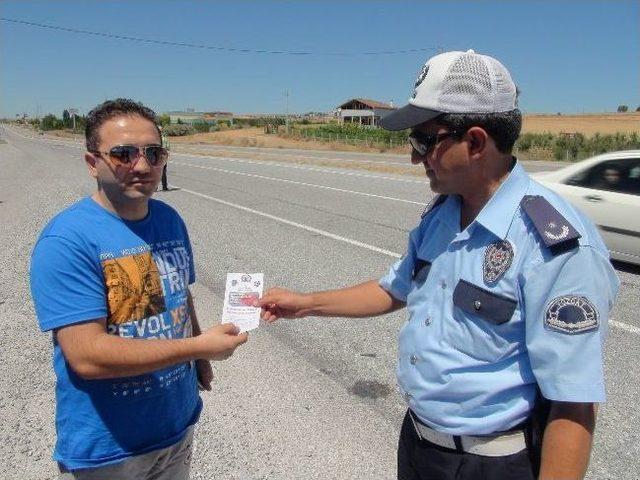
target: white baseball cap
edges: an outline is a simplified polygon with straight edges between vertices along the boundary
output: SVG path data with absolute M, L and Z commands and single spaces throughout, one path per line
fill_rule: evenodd
M 478 54 L 471 50 L 464 52 L 458 51 L 446 52 L 432 57 L 421 69 L 414 86 L 414 92 L 407 105 L 382 117 L 379 125 L 388 130 L 401 130 L 413 127 L 430 120 L 444 113 L 494 113 L 510 111 L 517 108 L 517 89 L 507 69 L 497 60 L 489 56 Z

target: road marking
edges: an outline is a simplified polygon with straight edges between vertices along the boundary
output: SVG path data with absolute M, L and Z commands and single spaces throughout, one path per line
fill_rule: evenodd
M 297 153 L 292 153 L 285 151 L 278 151 L 278 154 L 271 151 L 264 151 L 264 149 L 258 149 L 252 150 L 256 147 L 238 147 L 211 145 L 202 145 L 200 148 L 205 147 L 214 151 L 210 152 L 214 155 L 226 154 L 228 150 L 237 150 L 241 153 L 249 155 L 273 157 L 288 157 L 312 160 L 318 160 L 339 161 L 354 162 L 394 166 L 401 166 L 405 167 L 410 166 L 409 157 L 409 152 L 405 156 L 406 160 L 397 162 L 381 160 L 369 160 L 349 157 L 327 156 L 324 152 L 316 156 Z M 182 145 L 182 148 L 198 148 L 196 147 L 186 146 Z M 354 152 L 343 152 L 350 155 Z M 187 149 L 181 153 L 189 153 Z
M 635 326 L 631 325 L 621 322 L 609 319 L 609 324 L 613 326 L 629 332 L 638 335 L 640 335 L 640 328 Z
M 210 200 L 220 204 L 234 208 L 263 217 L 317 234 L 339 241 L 367 249 L 374 252 L 379 253 L 396 258 L 401 258 L 400 254 L 371 245 L 351 239 L 303 224 L 295 222 L 273 215 L 240 205 L 210 196 L 181 187 L 178 187 L 181 191 Z
M 363 248 L 395 258 L 401 258 L 400 254 L 371 245 L 341 236 L 306 225 L 295 222 L 247 207 L 229 202 L 197 192 L 180 187 L 182 191 L 234 208 L 267 218 L 314 233 L 339 241 Z M 640 328 L 626 323 L 610 319 L 608 323 L 612 326 L 636 335 L 640 335 Z M 42 142 L 51 141 L 59 143 L 65 143 L 69 146 L 80 148 L 75 145 L 71 145 L 65 142 L 48 139 L 47 140 L 25 136 L 5 126 L 11 132 L 25 138 Z M 275 162 L 252 162 L 237 160 L 241 163 L 275 164 Z M 193 155 L 183 155 L 201 158 L 204 156 Z M 213 157 L 205 156 L 207 158 L 216 158 L 225 159 L 224 157 Z M 226 159 L 232 161 L 238 161 L 235 159 Z M 377 178 L 387 178 L 381 177 L 370 175 Z M 358 193 L 362 194 L 362 192 L 353 192 Z
M 173 164 L 181 165 L 189 167 L 204 169 L 230 174 L 287 183 L 303 186 L 330 190 L 339 192 L 376 198 L 381 199 L 408 203 L 416 205 L 424 206 L 427 204 L 394 197 L 385 196 L 362 192 L 349 190 L 340 188 L 323 185 L 314 184 L 275 177 L 272 177 L 230 170 L 208 166 L 204 166 L 174 161 Z
M 220 199 L 184 188 L 178 187 L 181 191 L 216 202 L 217 203 L 273 220 L 285 224 L 324 236 L 325 237 L 369 250 L 378 253 L 398 259 L 402 257 L 401 254 L 384 249 L 338 235 L 303 224 L 286 219 L 237 204 Z M 615 327 L 640 336 L 640 328 L 621 322 L 613 320 L 609 320 L 609 324 Z
M 405 183 L 412 183 L 426 186 L 426 180 L 420 180 L 404 178 L 391 177 L 380 175 L 346 171 L 323 167 L 313 167 L 269 161 L 255 161 L 244 159 L 211 155 L 206 155 L 183 153 L 176 152 L 171 155 L 174 157 L 187 157 L 199 159 L 207 159 L 220 160 L 233 163 L 241 163 L 262 166 L 266 165 L 289 169 L 293 168 L 295 169 L 340 175 L 398 182 Z M 57 140 L 49 138 L 40 138 L 27 136 L 23 135 L 12 129 L 7 129 L 13 133 L 24 138 L 43 143 L 48 143 L 50 142 L 63 144 L 72 148 L 85 149 L 84 144 L 77 144 L 62 140 Z
M 426 180 L 418 180 L 385 176 L 372 174 L 359 173 L 333 169 L 325 167 L 310 167 L 299 165 L 268 161 L 254 161 L 243 159 L 210 155 L 201 155 L 180 153 L 176 153 L 174 156 L 188 157 L 200 159 L 208 159 L 221 160 L 231 162 L 258 165 L 265 165 L 276 166 L 282 168 L 291 168 L 310 171 L 315 171 L 325 173 L 330 173 L 343 175 L 394 181 L 405 183 L 414 183 L 422 185 L 426 185 Z

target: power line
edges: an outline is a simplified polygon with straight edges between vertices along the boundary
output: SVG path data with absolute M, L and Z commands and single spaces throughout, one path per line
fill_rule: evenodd
M 128 41 L 168 46 L 175 46 L 179 47 L 239 53 L 268 54 L 284 55 L 305 56 L 319 55 L 328 56 L 366 56 L 395 55 L 433 51 L 438 49 L 432 47 L 411 49 L 382 51 L 360 52 L 325 52 L 303 51 L 274 50 L 252 49 L 227 47 L 171 41 L 157 40 L 145 38 L 91 31 L 67 27 L 39 23 L 4 17 L 0 17 L 2 21 L 34 27 L 85 35 Z

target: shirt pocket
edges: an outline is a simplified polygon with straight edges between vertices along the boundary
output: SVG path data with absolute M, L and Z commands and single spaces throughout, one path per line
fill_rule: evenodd
M 517 305 L 517 301 L 513 299 L 500 295 L 484 289 L 464 280 L 460 280 L 455 289 L 453 295 L 453 301 L 454 305 L 469 314 L 477 316 L 496 325 L 500 325 L 510 320 L 512 317 Z
M 447 337 L 454 348 L 470 357 L 483 361 L 493 362 L 505 357 L 514 347 L 514 338 L 519 327 L 510 321 L 513 317 L 518 304 L 516 300 L 490 291 L 461 279 L 456 286 L 453 295 L 453 323 L 447 330 Z

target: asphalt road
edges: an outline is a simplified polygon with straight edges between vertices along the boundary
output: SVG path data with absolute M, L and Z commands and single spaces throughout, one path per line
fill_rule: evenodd
M 402 157 L 263 149 L 211 147 L 210 156 L 172 152 L 168 181 L 178 189 L 156 195 L 180 210 L 190 230 L 198 275 L 194 293 L 201 323 L 209 327 L 220 316 L 226 271 L 264 272 L 267 286 L 279 285 L 302 290 L 336 288 L 383 275 L 391 262 L 405 251 L 407 232 L 416 224 L 430 195 L 426 181 L 418 176 L 369 171 L 367 161 L 400 162 Z M 404 407 L 395 387 L 396 336 L 406 316 L 399 312 L 375 319 L 304 319 L 260 327 L 230 360 L 215 364 L 215 391 L 203 394 L 205 408 L 196 433 L 193 479 L 394 479 L 396 442 Z M 50 454 L 55 438 L 53 427 L 53 376 L 50 365 L 50 338 L 38 332 L 28 289 L 28 260 L 36 235 L 53 214 L 94 189 L 82 160 L 82 150 L 71 142 L 25 136 L 24 132 L 3 128 L 0 137 L 8 143 L 0 144 L 0 246 L 0 312 L 5 322 L 1 358 L 6 371 L 0 378 L 1 435 L 0 452 L 0 478 L 56 478 Z M 639 391 L 640 277 L 637 268 L 618 272 L 623 283 L 612 317 L 606 356 L 608 400 L 601 410 L 588 479 L 636 479 L 640 470 L 640 417 L 636 405 Z M 343 168 L 326 167 L 326 156 L 337 157 Z M 557 167 L 536 162 L 524 164 L 528 170 Z

